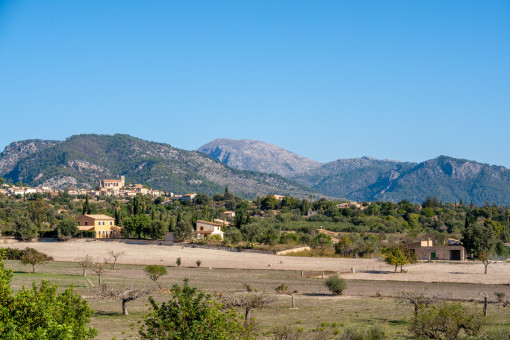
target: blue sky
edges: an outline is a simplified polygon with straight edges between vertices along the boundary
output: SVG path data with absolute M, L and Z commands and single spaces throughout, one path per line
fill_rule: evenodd
M 78 133 L 124 133 L 190 150 L 217 138 L 250 139 L 265 141 L 322 162 L 365 155 L 407 161 L 424 161 L 442 154 L 510 167 L 510 1 L 407 1 L 277 1 L 10 1 L 0 0 L 0 115 L 1 121 L 0 150 L 13 141 L 36 138 L 61 140 Z

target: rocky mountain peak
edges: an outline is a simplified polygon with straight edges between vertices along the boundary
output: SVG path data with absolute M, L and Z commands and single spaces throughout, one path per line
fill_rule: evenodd
M 277 146 L 264 142 L 244 139 L 240 140 L 235 140 L 223 138 L 217 139 L 200 147 L 198 151 L 203 153 L 233 168 L 244 170 L 249 170 L 281 175 L 281 176 L 288 177 L 320 167 L 321 163 L 301 156 Z

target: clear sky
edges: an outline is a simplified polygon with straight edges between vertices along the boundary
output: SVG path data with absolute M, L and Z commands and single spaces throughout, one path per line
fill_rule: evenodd
M 407 161 L 421 161 L 445 155 L 510 167 L 510 0 L 346 1 L 339 0 L 181 1 L 80 1 L 0 0 L 0 150 L 13 141 L 28 139 L 62 139 L 78 133 L 126 134 L 191 150 L 217 138 L 262 140 L 322 162 L 365 155 Z

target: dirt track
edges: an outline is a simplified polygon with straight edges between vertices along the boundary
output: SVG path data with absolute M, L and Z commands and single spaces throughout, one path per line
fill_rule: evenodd
M 31 247 L 51 256 L 57 261 L 74 261 L 78 258 L 89 255 L 98 260 L 108 257 L 107 252 L 112 250 L 117 252 L 122 251 L 126 253 L 117 262 L 127 264 L 158 264 L 170 266 L 174 266 L 177 258 L 181 257 L 183 266 L 194 266 L 197 260 L 201 261 L 203 267 L 222 268 L 285 270 L 326 271 L 341 272 L 343 277 L 350 279 L 443 282 L 479 283 L 490 284 L 510 284 L 510 263 L 494 263 L 489 265 L 488 274 L 483 274 L 483 265 L 479 262 L 445 263 L 430 263 L 408 265 L 404 267 L 409 272 L 393 274 L 394 267 L 374 259 L 354 259 L 295 257 L 243 252 L 235 252 L 219 250 L 150 244 L 138 244 L 144 242 L 130 241 L 100 241 L 74 240 L 66 242 L 10 242 L 0 245 L 4 247 L 20 248 Z M 357 273 L 351 273 L 352 268 Z

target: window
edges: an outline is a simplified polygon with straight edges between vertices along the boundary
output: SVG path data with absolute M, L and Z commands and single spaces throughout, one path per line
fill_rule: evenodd
M 201 228 L 200 226 L 200 230 L 203 231 L 204 229 L 203 225 Z
M 110 225 L 113 225 L 113 223 L 114 222 L 110 221 Z
M 85 224 L 86 227 L 88 224 L 88 222 L 87 221 L 84 222 Z

